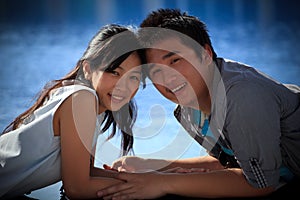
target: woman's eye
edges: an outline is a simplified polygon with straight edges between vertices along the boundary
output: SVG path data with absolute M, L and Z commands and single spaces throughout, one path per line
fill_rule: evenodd
M 140 81 L 140 77 L 136 76 L 130 76 L 130 79 L 136 81 Z
M 161 71 L 161 69 L 156 69 L 152 71 L 151 74 L 152 77 L 160 73 Z
M 112 71 L 111 73 L 116 76 L 119 76 L 120 74 L 120 73 L 116 71 Z

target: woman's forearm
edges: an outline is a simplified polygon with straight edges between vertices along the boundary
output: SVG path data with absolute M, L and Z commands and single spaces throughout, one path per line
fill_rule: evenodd
M 122 182 L 121 180 L 113 179 L 115 178 L 103 177 L 91 177 L 93 176 L 89 177 L 88 178 L 70 182 L 64 182 L 63 180 L 64 189 L 68 198 L 73 199 L 90 199 L 97 198 L 97 191 L 98 191 L 105 188 Z
M 99 177 L 114 178 L 117 172 L 117 170 L 107 170 L 99 168 L 93 167 L 91 167 L 90 170 L 90 176 L 93 177 Z

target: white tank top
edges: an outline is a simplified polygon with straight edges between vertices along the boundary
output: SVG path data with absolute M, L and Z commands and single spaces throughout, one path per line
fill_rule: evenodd
M 61 171 L 60 136 L 54 136 L 53 125 L 53 118 L 56 111 L 64 100 L 72 94 L 80 90 L 87 90 L 94 94 L 97 98 L 95 91 L 85 86 L 79 85 L 63 86 L 55 91 L 45 105 L 36 110 L 33 115 L 26 120 L 26 122 L 17 129 L 7 133 L 0 135 L 0 199 L 21 195 L 57 182 L 61 180 Z

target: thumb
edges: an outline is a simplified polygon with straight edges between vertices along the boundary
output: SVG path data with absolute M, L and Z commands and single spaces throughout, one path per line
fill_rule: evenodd
M 115 169 L 110 166 L 106 165 L 108 164 L 103 164 L 103 168 L 107 170 L 115 171 L 119 171 Z
M 111 167 L 115 169 L 116 169 L 121 166 L 122 166 L 122 161 L 118 160 L 114 162 L 113 162 Z

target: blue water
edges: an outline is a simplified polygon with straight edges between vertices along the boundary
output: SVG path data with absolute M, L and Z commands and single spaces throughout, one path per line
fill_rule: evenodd
M 222 4 L 214 0 L 208 1 L 126 1 L 119 1 L 115 0 L 107 1 L 77 1 L 79 4 L 72 4 L 68 1 L 62 1 L 60 8 L 53 11 L 53 6 L 50 1 L 31 1 L 37 3 L 28 5 L 24 1 L 17 6 L 7 3 L 10 1 L 0 1 L 1 8 L 4 14 L 0 15 L 0 129 L 4 128 L 11 120 L 31 105 L 33 97 L 43 86 L 48 81 L 62 77 L 73 67 L 81 56 L 86 47 L 88 42 L 101 25 L 112 22 L 138 25 L 149 11 L 161 7 L 179 7 L 204 20 L 207 24 L 215 50 L 219 56 L 249 64 L 268 74 L 279 81 L 287 83 L 292 83 L 300 85 L 300 55 L 298 57 L 300 36 L 299 15 L 295 9 L 296 5 L 285 5 L 284 1 L 276 1 L 276 4 L 268 1 L 228 1 Z M 171 158 L 176 159 L 196 156 L 205 154 L 204 150 L 189 137 L 175 120 L 172 114 L 175 105 L 162 97 L 149 83 L 145 89 L 140 89 L 136 96 L 136 100 L 139 108 L 139 114 L 134 133 L 136 137 L 134 148 L 136 154 L 143 157 Z M 109 143 L 103 144 L 103 138 L 99 138 L 97 166 L 103 163 L 111 163 L 118 155 L 119 138 L 117 137 Z M 30 196 L 40 199 L 59 199 L 60 182 L 51 186 L 33 192 Z M 15 8 L 17 12 L 9 14 Z M 108 150 L 110 156 L 104 156 Z M 94 7 L 99 8 L 96 13 Z

